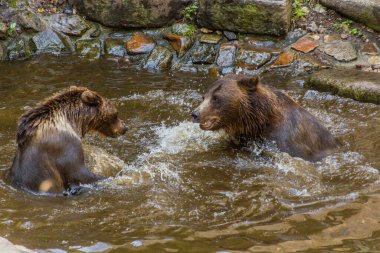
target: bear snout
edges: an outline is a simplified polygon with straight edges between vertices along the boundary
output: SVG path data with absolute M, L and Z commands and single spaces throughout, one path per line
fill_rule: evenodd
M 200 116 L 200 112 L 198 111 L 193 111 L 191 114 L 191 115 L 193 118 L 193 123 L 199 123 L 200 122 L 199 118 Z
M 124 135 L 127 131 L 128 129 L 126 125 L 122 120 L 120 123 L 120 127 L 117 132 L 118 135 Z

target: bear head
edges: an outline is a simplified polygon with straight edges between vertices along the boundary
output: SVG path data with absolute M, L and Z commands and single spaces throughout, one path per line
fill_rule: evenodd
M 119 118 L 117 109 L 112 102 L 102 97 L 96 93 L 87 89 L 82 92 L 80 98 L 82 102 L 84 107 L 90 107 L 94 113 L 92 118 L 89 124 L 89 130 L 93 130 L 105 135 L 109 137 L 116 137 L 125 134 L 127 128 L 124 122 Z
M 215 82 L 203 97 L 203 102 L 192 112 L 193 122 L 200 124 L 200 128 L 204 130 L 224 130 L 228 133 L 235 135 L 260 135 L 267 119 L 265 112 L 266 108 L 261 108 L 266 106 L 268 99 L 265 89 L 261 87 L 258 76 L 249 76 L 232 74 L 221 78 Z

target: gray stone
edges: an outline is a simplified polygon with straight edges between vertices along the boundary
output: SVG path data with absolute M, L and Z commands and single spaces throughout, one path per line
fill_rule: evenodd
M 353 69 L 328 69 L 317 72 L 311 75 L 309 80 L 307 86 L 323 91 L 329 91 L 340 96 L 354 99 L 359 101 L 380 104 L 380 73 L 373 73 L 361 71 Z
M 46 27 L 42 20 L 41 20 L 40 16 L 35 13 L 31 11 L 26 11 L 18 14 L 18 24 L 25 29 L 28 30 L 35 32 L 39 32 L 43 31 Z
M 115 27 L 134 28 L 161 27 L 169 25 L 173 23 L 183 15 L 183 10 L 188 2 L 187 0 L 146 0 L 142 1 L 138 0 L 115 0 L 111 1 L 99 0 L 70 0 L 70 1 L 80 13 L 84 15 L 91 20 L 97 21 L 106 26 Z
M 6 49 L 7 53 L 7 59 L 10 60 L 23 60 L 29 58 L 34 54 L 36 50 L 34 46 L 34 43 L 31 42 L 29 38 L 23 38 L 19 37 L 11 41 L 9 45 L 8 45 Z
M 34 35 L 32 39 L 34 43 L 37 50 L 37 52 L 47 53 L 54 52 L 60 52 L 64 50 L 65 46 L 61 40 L 55 32 L 49 29 Z
M 213 34 L 202 34 L 200 38 L 200 42 L 204 43 L 217 44 L 222 38 L 222 36 L 221 35 Z
M 270 61 L 272 55 L 271 53 L 266 51 L 267 50 L 262 50 L 258 48 L 244 47 L 242 47 L 238 50 L 236 58 L 237 66 L 243 68 L 241 69 L 255 70 L 262 66 L 266 63 Z
M 145 69 L 156 70 L 162 70 L 169 69 L 171 65 L 171 62 L 173 58 L 173 53 L 167 48 L 163 46 L 156 46 L 151 53 L 146 61 L 143 66 Z
M 124 41 L 122 39 L 108 38 L 105 41 L 105 54 L 109 56 L 124 57 L 126 54 L 126 50 Z
M 58 31 L 71 36 L 81 36 L 89 29 L 89 25 L 87 23 L 84 19 L 77 15 L 68 15 L 64 14 L 60 13 L 62 14 L 55 14 L 45 17 L 46 20 L 54 30 Z
M 320 50 L 326 54 L 331 56 L 335 58 L 336 60 L 341 61 L 348 62 L 357 59 L 357 51 L 352 43 L 347 41 L 340 41 L 333 43 L 325 44 L 319 47 L 319 51 Z
M 225 67 L 231 66 L 234 64 L 235 60 L 236 46 L 232 44 L 226 43 L 225 43 L 221 45 L 219 49 L 219 53 L 216 62 L 218 66 Z
M 290 22 L 292 5 L 292 0 L 236 0 L 232 1 L 228 0 L 199 0 L 199 6 L 197 20 L 200 25 L 208 28 L 232 31 L 237 32 L 276 35 L 281 35 L 286 34 L 290 26 Z
M 191 59 L 192 63 L 197 64 L 211 64 L 215 62 L 215 60 L 217 53 L 217 49 L 215 45 L 211 44 L 203 43 L 199 43 L 198 41 L 189 52 Z
M 237 40 L 238 39 L 235 33 L 233 32 L 227 31 L 223 31 L 224 36 L 230 41 L 235 40 Z
M 327 7 L 331 8 L 352 19 L 361 22 L 377 31 L 380 31 L 380 0 L 321 0 L 320 2 Z
M 101 54 L 101 43 L 99 39 L 89 39 L 87 40 L 78 40 L 76 43 L 76 51 L 79 55 L 80 57 L 85 58 L 89 60 L 92 60 L 99 59 Z

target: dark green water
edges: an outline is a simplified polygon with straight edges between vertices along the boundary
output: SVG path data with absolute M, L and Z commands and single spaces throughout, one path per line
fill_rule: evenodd
M 59 58 L 43 56 L 26 62 L 0 65 L 0 225 L 0 236 L 31 249 L 59 249 L 69 252 L 134 252 L 360 252 L 380 251 L 380 193 L 379 189 L 380 147 L 380 107 L 303 89 L 301 79 L 290 80 L 271 74 L 265 75 L 263 81 L 285 90 L 323 122 L 345 144 L 338 152 L 318 163 L 309 163 L 276 151 L 273 144 L 257 145 L 253 143 L 246 147 L 235 147 L 228 138 L 221 133 L 204 132 L 190 122 L 190 111 L 200 103 L 202 94 L 213 81 L 212 77 L 194 73 L 156 74 L 137 71 L 134 67 L 107 61 L 87 63 L 75 58 Z M 86 193 L 76 197 L 57 197 L 35 196 L 14 189 L 8 185 L 5 175 L 11 163 L 15 149 L 14 139 L 18 116 L 42 99 L 70 85 L 86 86 L 113 100 L 130 130 L 118 140 L 89 135 L 86 140 L 89 167 L 111 177 Z

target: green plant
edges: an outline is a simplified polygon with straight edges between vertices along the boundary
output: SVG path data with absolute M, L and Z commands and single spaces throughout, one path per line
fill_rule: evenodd
M 188 27 L 189 29 L 185 31 L 183 35 L 187 37 L 191 37 L 194 33 L 196 30 L 196 29 L 195 25 L 191 24 L 188 24 Z
M 339 30 L 343 30 L 343 31 L 352 35 L 353 36 L 362 38 L 364 41 L 367 37 L 357 28 L 351 28 L 351 24 L 354 22 L 352 20 L 348 20 L 348 19 L 340 23 L 335 23 L 334 25 L 335 29 Z
M 196 15 L 198 8 L 198 0 L 194 0 L 194 2 L 192 3 L 184 9 L 183 13 L 184 15 L 184 19 L 191 20 L 192 20 L 195 15 Z
M 9 27 L 8 30 L 8 34 L 10 35 L 14 33 L 16 29 L 16 25 L 18 25 L 14 22 L 12 22 Z
M 299 0 L 294 0 L 293 3 L 293 12 L 294 18 L 295 16 L 298 20 L 299 19 L 305 16 L 305 14 L 302 9 L 302 2 Z

